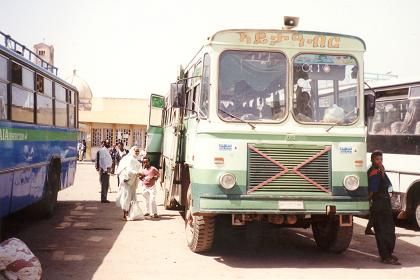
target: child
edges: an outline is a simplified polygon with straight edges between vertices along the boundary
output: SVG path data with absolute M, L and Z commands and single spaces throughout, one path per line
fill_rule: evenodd
M 159 171 L 155 167 L 150 165 L 150 160 L 146 155 L 143 159 L 143 165 L 144 167 L 140 175 L 140 178 L 142 182 L 143 188 L 143 195 L 146 200 L 146 212 L 144 216 L 152 215 L 153 218 L 159 218 L 157 213 L 156 196 L 156 187 L 155 185 L 156 181 L 159 177 Z

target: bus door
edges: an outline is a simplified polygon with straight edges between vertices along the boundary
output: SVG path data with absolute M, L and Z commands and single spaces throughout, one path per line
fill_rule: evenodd
M 175 200 L 179 201 L 181 175 L 180 170 L 180 163 L 182 160 L 182 140 L 181 142 L 184 118 L 185 95 L 183 83 L 173 83 L 171 86 L 171 91 L 168 99 L 163 145 L 163 155 L 164 161 L 162 164 L 162 172 L 164 177 L 165 199 L 164 205 L 166 209 L 171 209 L 175 210 L 178 204 Z
M 149 125 L 147 133 L 146 151 L 150 159 L 151 165 L 157 167 L 155 168 L 160 168 L 160 160 L 162 144 L 163 134 L 163 126 L 162 122 L 163 116 L 163 110 L 165 106 L 165 100 L 163 96 L 152 94 L 150 98 L 149 121 Z

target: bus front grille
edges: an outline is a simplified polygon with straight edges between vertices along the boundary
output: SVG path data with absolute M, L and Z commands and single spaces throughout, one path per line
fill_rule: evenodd
M 305 145 L 291 145 L 248 144 L 248 188 L 247 193 L 263 194 L 278 193 L 290 194 L 297 193 L 331 193 L 331 146 Z

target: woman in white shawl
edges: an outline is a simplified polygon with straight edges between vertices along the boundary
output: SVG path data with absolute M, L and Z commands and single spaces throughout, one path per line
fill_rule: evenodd
M 127 216 L 130 209 L 131 203 L 133 201 L 137 201 L 136 195 L 136 191 L 139 180 L 139 174 L 141 171 L 141 164 L 138 159 L 140 152 L 139 147 L 133 146 L 127 155 L 123 157 L 118 166 L 116 173 L 120 178 L 120 182 L 119 191 L 116 201 L 117 206 L 123 210 L 123 220 L 127 220 Z

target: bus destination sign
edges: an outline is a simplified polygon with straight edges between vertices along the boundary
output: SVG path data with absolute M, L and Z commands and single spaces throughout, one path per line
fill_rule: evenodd
M 303 34 L 295 31 L 291 32 L 290 31 L 268 32 L 258 31 L 260 32 L 237 32 L 240 43 L 243 43 L 257 45 L 269 45 L 273 46 L 285 42 L 296 42 L 299 47 L 327 48 L 340 48 L 340 36 L 333 36 L 318 34 Z

